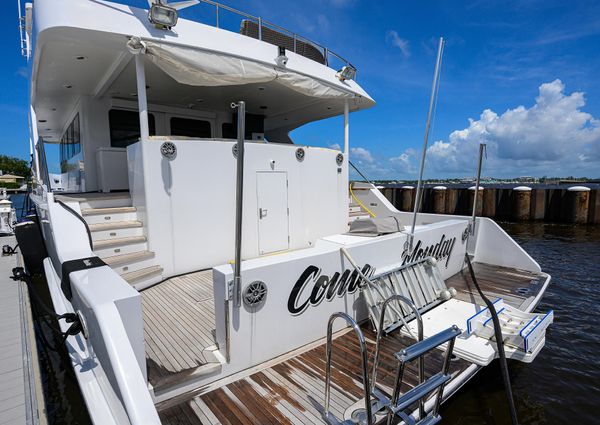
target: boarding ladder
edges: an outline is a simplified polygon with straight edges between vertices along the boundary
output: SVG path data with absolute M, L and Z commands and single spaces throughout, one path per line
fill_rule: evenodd
M 367 279 L 367 284 L 363 289 L 366 302 L 368 306 L 371 319 L 376 330 L 380 330 L 378 323 L 382 323 L 386 332 L 390 332 L 416 317 L 411 308 L 406 310 L 405 305 L 391 306 L 383 322 L 380 319 L 383 303 L 393 295 L 401 295 L 412 302 L 421 313 L 428 311 L 456 295 L 456 290 L 452 288 L 447 288 L 438 268 L 436 259 L 430 256 L 385 272 Z
M 357 423 L 370 425 L 387 415 L 387 423 L 391 424 L 395 417 L 399 417 L 408 425 L 431 425 L 440 421 L 439 408 L 442 400 L 444 386 L 451 378 L 449 371 L 451 357 L 455 339 L 461 332 L 455 325 L 429 338 L 422 340 L 423 326 L 419 312 L 410 300 L 400 295 L 394 295 L 385 301 L 382 307 L 382 322 L 387 306 L 393 301 L 401 301 L 413 309 L 419 324 L 419 341 L 395 354 L 398 363 L 396 372 L 395 383 L 391 399 L 382 392 L 377 386 L 377 372 L 379 364 L 380 343 L 384 326 L 380 326 L 377 336 L 374 361 L 371 381 L 368 375 L 368 356 L 364 336 L 358 325 L 348 314 L 340 312 L 335 313 L 330 317 L 327 330 L 326 364 L 325 408 L 324 417 L 328 424 L 335 425 L 348 425 Z M 354 330 L 359 340 L 362 359 L 362 371 L 365 407 L 363 414 L 348 420 L 340 420 L 329 411 L 331 388 L 332 330 L 333 322 L 338 318 L 343 318 Z M 447 345 L 442 371 L 424 380 L 424 356 L 431 351 L 443 344 Z M 401 395 L 404 371 L 406 364 L 419 359 L 419 384 L 405 393 Z M 437 391 L 432 411 L 425 416 L 425 400 L 428 396 Z M 416 422 L 412 417 L 409 408 L 419 402 L 419 412 Z

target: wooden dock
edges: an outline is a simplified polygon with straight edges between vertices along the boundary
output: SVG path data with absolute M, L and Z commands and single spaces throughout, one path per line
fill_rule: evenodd
M 12 273 L 12 268 L 17 266 L 19 259 L 18 255 L 0 257 L 0 425 L 46 424 L 43 398 L 31 312 L 28 292 L 24 283 L 13 281 L 10 277 Z M 0 237 L 0 245 L 16 246 L 15 237 Z

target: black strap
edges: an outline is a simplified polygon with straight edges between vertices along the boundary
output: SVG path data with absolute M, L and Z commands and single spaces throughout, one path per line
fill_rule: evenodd
M 61 288 L 67 299 L 71 302 L 72 296 L 72 291 L 70 278 L 70 274 L 77 271 L 85 270 L 99 267 L 107 265 L 97 256 L 72 260 L 62 263 L 62 269 Z

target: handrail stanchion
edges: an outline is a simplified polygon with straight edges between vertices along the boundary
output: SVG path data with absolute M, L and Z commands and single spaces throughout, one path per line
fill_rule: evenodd
M 219 5 L 220 4 L 216 3 L 216 28 L 218 28 L 220 27 L 219 16 Z
M 480 183 L 481 174 L 483 157 L 485 150 L 487 144 L 481 143 L 479 147 L 479 153 L 477 173 L 476 183 L 475 190 L 473 205 L 472 217 L 470 233 L 473 235 L 475 234 L 476 215 L 478 198 L 479 197 Z
M 244 163 L 245 118 L 245 102 L 240 100 L 237 104 L 231 105 L 237 107 L 238 118 L 237 127 L 237 164 L 236 187 L 236 217 L 235 240 L 235 253 L 234 276 L 233 296 L 234 306 L 238 309 L 241 305 L 241 263 L 243 207 Z
M 260 17 L 258 17 L 258 39 L 262 41 L 262 18 Z
M 371 381 L 371 393 L 374 393 L 376 387 L 377 371 L 380 349 L 380 343 L 383 332 L 383 328 L 387 306 L 393 301 L 400 301 L 406 304 L 413 310 L 418 326 L 418 342 L 422 341 L 424 336 L 422 318 L 417 308 L 411 300 L 401 295 L 395 294 L 386 299 L 382 305 L 377 334 L 372 376 Z M 419 384 L 424 383 L 425 376 L 424 357 L 419 357 Z M 419 406 L 419 421 L 425 416 L 425 400 L 421 398 Z M 396 394 L 393 395 L 397 398 Z
M 368 370 L 368 355 L 364 336 L 358 325 L 348 314 L 342 312 L 338 312 L 331 315 L 328 322 L 327 333 L 326 358 L 326 371 L 325 394 L 325 418 L 329 419 L 329 411 L 331 376 L 332 342 L 332 329 L 335 319 L 340 318 L 344 319 L 348 325 L 352 327 L 358 338 L 361 351 L 363 381 L 365 397 L 366 423 L 369 425 L 373 425 L 372 411 Z

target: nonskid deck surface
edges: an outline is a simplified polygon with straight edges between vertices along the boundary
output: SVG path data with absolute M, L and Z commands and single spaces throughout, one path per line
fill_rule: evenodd
M 474 262 L 473 266 L 476 279 L 485 295 L 492 300 L 499 297 L 504 299 L 511 306 L 522 309 L 529 305 L 542 289 L 547 275 L 542 273 L 535 273 L 518 269 Z M 462 301 L 484 305 L 471 278 L 468 268 L 465 269 L 446 280 L 446 286 L 456 288 L 458 292 L 456 298 Z
M 169 279 L 142 292 L 146 354 L 149 381 L 156 388 L 166 383 L 184 379 L 198 367 L 216 361 L 210 350 L 215 344 L 213 335 L 215 327 L 212 270 L 206 270 Z
M 181 401 L 175 405 L 168 403 L 159 413 L 163 424 L 303 424 L 324 423 L 322 417 L 325 382 L 325 344 L 234 382 L 193 398 Z M 345 411 L 363 397 L 360 350 L 354 332 L 348 332 L 336 339 L 333 346 L 331 411 L 339 418 L 343 418 Z M 384 389 L 393 387 L 396 364 L 393 354 L 415 342 L 408 337 L 394 335 L 383 339 L 382 347 L 382 361 L 377 381 Z M 425 357 L 426 378 L 441 370 L 443 352 L 436 350 Z M 413 363 L 405 369 L 403 392 L 417 384 L 417 363 Z M 367 324 L 363 326 L 369 352 L 369 364 L 372 365 L 375 335 Z M 469 362 L 458 359 L 452 362 L 451 371 L 454 377 L 469 366 Z

